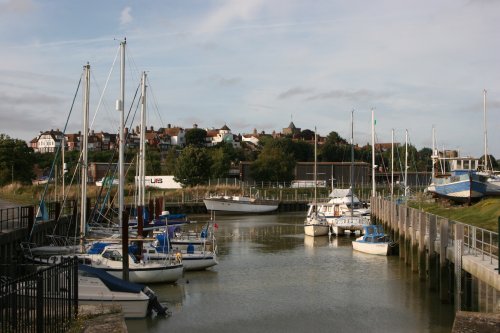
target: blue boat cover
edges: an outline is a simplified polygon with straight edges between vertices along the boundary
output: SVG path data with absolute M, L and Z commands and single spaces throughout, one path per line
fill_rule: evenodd
M 91 275 L 99 278 L 110 290 L 120 292 L 126 292 L 139 293 L 144 289 L 144 285 L 139 284 L 126 281 L 109 274 L 105 270 L 97 268 L 92 267 L 87 265 L 79 264 L 79 270 L 87 273 Z

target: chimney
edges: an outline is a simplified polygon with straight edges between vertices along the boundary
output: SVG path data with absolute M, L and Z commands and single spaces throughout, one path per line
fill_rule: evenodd
M 193 124 L 193 128 L 196 128 L 194 129 L 198 128 L 198 125 L 197 124 Z
M 171 124 L 167 124 L 167 128 L 170 129 L 171 128 Z

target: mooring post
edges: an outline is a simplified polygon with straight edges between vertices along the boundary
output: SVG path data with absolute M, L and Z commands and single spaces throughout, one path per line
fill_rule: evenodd
M 413 272 L 418 272 L 418 240 L 416 236 L 417 227 L 419 226 L 420 216 L 420 212 L 415 209 L 412 209 L 411 220 L 411 247 L 410 251 L 411 255 L 411 268 Z
M 426 257 L 425 245 L 426 225 L 426 220 L 427 214 L 421 210 L 418 215 L 419 215 L 419 242 L 418 246 L 419 256 L 419 276 L 420 280 L 425 280 L 427 276 Z
M 455 310 L 460 312 L 462 301 L 462 260 L 463 248 L 464 228 L 463 224 L 457 223 L 456 222 L 455 226 L 454 249 L 454 261 L 455 285 L 454 292 L 455 298 Z
M 430 280 L 429 287 L 430 291 L 435 291 L 438 284 L 439 283 L 438 278 L 438 263 L 437 259 L 438 257 L 435 250 L 435 243 L 437 236 L 437 219 L 436 215 L 429 215 L 429 247 L 428 258 L 429 280 Z
M 449 273 L 446 262 L 447 262 L 447 256 L 446 254 L 448 242 L 448 233 L 449 219 L 441 219 L 440 224 L 440 239 L 439 258 L 440 270 L 439 275 L 440 281 L 439 286 L 440 298 L 441 302 L 446 303 L 450 302 L 449 295 Z
M 407 206 L 404 206 L 403 209 L 402 220 L 403 218 L 402 225 L 403 225 L 402 232 L 403 237 L 400 245 L 400 249 L 401 255 L 407 265 L 408 261 L 407 244 L 407 241 L 409 236 L 408 227 L 408 216 L 409 212 Z

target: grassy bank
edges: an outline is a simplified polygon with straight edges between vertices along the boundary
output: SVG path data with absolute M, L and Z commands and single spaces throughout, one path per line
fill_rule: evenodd
M 416 208 L 420 208 L 427 212 L 454 220 L 460 222 L 483 228 L 491 231 L 498 232 L 498 219 L 500 216 L 500 198 L 486 198 L 470 206 L 464 205 L 452 205 L 441 202 L 417 201 L 410 202 L 410 206 Z

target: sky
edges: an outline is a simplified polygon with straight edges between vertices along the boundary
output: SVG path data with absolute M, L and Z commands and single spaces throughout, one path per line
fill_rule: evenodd
M 115 102 L 119 95 L 119 44 L 126 37 L 125 109 L 135 112 L 136 104 L 131 104 L 143 70 L 148 74 L 148 125 L 156 128 L 168 126 L 218 128 L 227 125 L 233 133 L 280 132 L 292 121 L 297 128 L 315 130 L 324 137 L 334 130 L 348 140 L 351 136 L 351 114 L 354 109 L 354 142 L 363 145 L 371 142 L 371 109 L 376 115 L 376 142 L 390 142 L 393 129 L 395 142 L 404 143 L 407 130 L 408 142 L 418 148 L 432 147 L 433 127 L 438 149 L 458 149 L 461 155 L 478 157 L 484 154 L 486 136 L 488 152 L 500 159 L 500 19 L 500 1 L 492 0 L 219 0 L 122 1 L 0 0 L 0 133 L 29 142 L 42 131 L 58 128 L 72 134 L 82 129 L 82 87 L 78 88 L 85 63 L 91 65 L 90 108 L 91 127 L 96 131 L 118 132 L 119 114 L 115 109 Z

